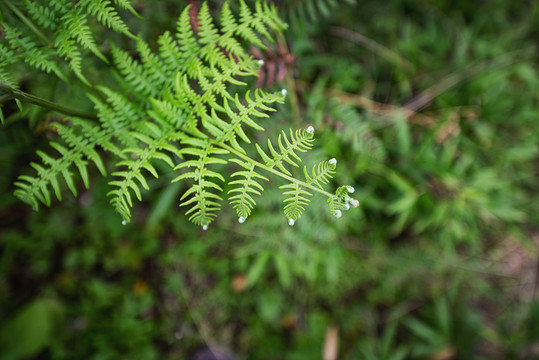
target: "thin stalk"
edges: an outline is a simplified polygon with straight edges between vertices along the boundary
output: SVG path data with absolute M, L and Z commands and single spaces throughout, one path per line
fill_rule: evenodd
M 294 77 L 293 70 L 286 73 L 285 81 L 290 95 L 290 100 L 292 116 L 294 123 L 295 127 L 300 128 L 301 124 L 300 118 L 301 119 L 299 103 L 296 84 Z M 286 40 L 282 34 L 279 34 L 278 39 L 280 46 L 284 49 L 285 53 L 289 54 L 290 52 Z
M 6 84 L 0 81 L 0 92 L 2 99 L 15 99 L 42 107 L 51 110 L 59 112 L 64 114 L 86 119 L 93 120 L 98 120 L 98 117 L 94 114 L 79 111 L 75 109 L 72 109 L 56 103 L 52 102 L 13 88 Z M 8 97 L 5 96 L 6 93 Z M 2 92 L 5 94 L 1 94 Z
M 330 198 L 336 197 L 335 195 L 314 186 L 310 184 L 287 175 L 279 171 L 265 165 L 236 150 L 230 146 L 220 142 L 210 139 L 212 143 L 222 148 L 223 148 L 246 161 L 262 169 L 272 173 L 278 176 L 304 187 L 322 194 Z

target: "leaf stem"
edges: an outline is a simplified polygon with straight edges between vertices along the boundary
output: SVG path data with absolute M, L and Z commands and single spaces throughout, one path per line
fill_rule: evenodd
M 12 4 L 11 4 L 9 0 L 4 0 L 6 5 L 30 28 L 33 32 L 45 42 L 48 46 L 52 46 L 52 44 L 50 40 L 25 16 L 19 9 Z
M 0 81 L 0 98 L 4 101 L 12 99 L 15 99 L 32 104 L 68 115 L 75 116 L 81 118 L 92 120 L 98 120 L 98 117 L 94 114 L 78 111 L 78 110 L 69 108 L 64 106 L 38 97 L 14 88 Z

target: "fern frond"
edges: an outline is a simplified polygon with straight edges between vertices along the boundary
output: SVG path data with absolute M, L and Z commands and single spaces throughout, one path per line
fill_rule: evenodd
M 88 11 L 91 15 L 96 17 L 98 21 L 107 27 L 115 31 L 123 34 L 131 38 L 135 39 L 135 36 L 130 32 L 128 27 L 120 17 L 118 13 L 114 7 L 109 0 L 91 0 L 88 6 Z
M 240 22 L 236 21 L 227 3 L 223 4 L 222 26 L 220 34 L 213 23 L 206 3 L 202 6 L 199 12 L 199 32 L 200 38 L 197 42 L 189 22 L 189 6 L 184 10 L 179 18 L 176 35 L 181 49 L 184 55 L 183 59 L 185 64 L 183 72 L 187 73 L 191 77 L 197 76 L 198 71 L 201 67 L 200 59 L 207 61 L 210 65 L 222 67 L 228 58 L 237 62 L 245 64 L 249 63 L 253 64 L 252 60 L 248 62 L 249 57 L 234 37 L 238 37 L 247 41 L 258 47 L 265 48 L 262 38 L 272 40 L 267 28 L 282 31 L 285 25 L 279 18 L 275 7 L 267 5 L 257 5 L 257 10 L 253 15 L 246 4 L 241 1 L 240 8 Z M 256 31 L 263 36 L 258 36 L 255 32 Z M 228 53 L 227 55 L 223 50 L 224 48 Z M 253 75 L 257 73 L 256 68 Z
M 311 176 L 304 165 L 304 173 L 307 183 L 317 185 L 321 190 L 324 184 L 328 184 L 332 176 L 335 172 L 335 166 L 331 164 L 327 161 L 323 161 L 313 166 Z
M 234 172 L 231 176 L 232 178 L 239 177 L 242 179 L 230 181 L 228 185 L 238 185 L 227 192 L 230 195 L 228 199 L 235 210 L 242 223 L 249 216 L 256 203 L 252 195 L 252 194 L 259 195 L 264 191 L 264 187 L 257 181 L 258 178 L 269 182 L 269 179 L 259 174 L 255 170 L 255 164 L 251 164 L 238 159 L 231 159 L 230 161 L 239 165 L 245 170 Z
M 306 207 L 310 202 L 310 198 L 312 194 L 305 190 L 296 182 L 292 182 L 292 183 L 280 186 L 279 189 L 290 189 L 282 194 L 288 196 L 284 201 L 286 204 L 283 209 L 285 215 L 288 219 L 293 221 L 292 224 L 300 218 Z
M 189 82 L 188 75 L 179 73 L 178 72 L 175 85 L 176 95 L 176 104 L 179 108 L 183 109 L 186 114 L 187 129 L 193 133 L 200 133 L 198 129 L 199 119 L 203 118 L 207 118 L 207 106 L 216 111 L 226 112 L 226 109 L 219 103 L 217 95 L 225 99 L 234 99 L 227 90 L 226 83 L 233 83 L 240 85 L 245 84 L 234 79 L 235 76 L 247 76 L 252 74 L 251 71 L 246 71 L 246 65 L 242 62 L 235 62 L 230 59 L 230 66 L 221 72 L 217 71 L 214 67 L 211 71 L 211 76 L 206 77 L 200 68 L 197 77 L 197 81 L 203 92 L 200 94 L 193 89 Z
M 275 166 L 284 173 L 291 176 L 291 172 L 284 167 L 285 162 L 296 167 L 300 166 L 295 161 L 301 162 L 301 158 L 295 152 L 306 152 L 312 148 L 313 138 L 313 133 L 309 132 L 305 129 L 298 129 L 294 134 L 290 128 L 290 140 L 284 131 L 278 137 L 278 152 L 274 147 L 270 139 L 268 139 L 268 147 L 270 152 L 269 156 L 257 143 L 256 147 L 259 154 L 267 166 L 271 168 Z
M 193 179 L 194 183 L 180 198 L 180 206 L 193 205 L 185 214 L 189 216 L 189 220 L 196 224 L 206 228 L 214 219 L 217 215 L 216 213 L 222 205 L 218 202 L 223 199 L 212 191 L 222 191 L 221 186 L 216 185 L 214 178 L 224 182 L 224 177 L 219 173 L 208 169 L 207 166 L 214 164 L 227 164 L 226 160 L 216 157 L 216 155 L 228 154 L 228 151 L 214 147 L 209 140 L 205 140 L 189 137 L 182 140 L 182 145 L 188 146 L 180 150 L 181 155 L 195 156 L 195 160 L 188 160 L 181 163 L 174 168 L 174 170 L 179 170 L 184 168 L 193 169 L 176 177 L 173 182 L 185 179 Z M 189 200 L 184 200 L 190 196 Z
M 253 160 L 242 147 L 251 143 L 250 130 L 263 130 L 259 120 L 269 117 L 268 112 L 275 111 L 273 103 L 284 103 L 285 93 L 266 93 L 261 90 L 234 92 L 237 86 L 246 86 L 245 76 L 257 76 L 260 69 L 258 62 L 244 48 L 243 41 L 263 49 L 271 39 L 270 30 L 283 30 L 284 26 L 274 6 L 258 0 L 253 10 L 240 0 L 238 15 L 234 15 L 227 2 L 223 6 L 220 26 L 214 21 L 206 3 L 199 10 L 196 32 L 191 26 L 188 6 L 180 15 L 175 33 L 166 32 L 158 38 L 158 53 L 140 38 L 134 37 L 118 13 L 120 7 L 137 15 L 129 0 L 52 0 L 47 3 L 21 0 L 33 21 L 54 35 L 54 44 L 40 45 L 33 39 L 37 36 L 47 43 L 47 38 L 37 30 L 31 37 L 6 27 L 6 40 L 0 46 L 0 81 L 9 82 L 7 66 L 23 60 L 32 67 L 62 76 L 56 57 L 64 58 L 75 75 L 87 85 L 91 85 L 83 74 L 83 55 L 90 52 L 107 62 L 90 28 L 90 24 L 98 23 L 135 40 L 137 56 L 133 57 L 131 50 L 123 50 L 111 43 L 110 48 L 117 87 L 94 86 L 99 93 L 86 94 L 94 104 L 99 123 L 92 123 L 75 118 L 69 123 L 57 124 L 57 131 L 63 142 L 52 142 L 51 146 L 60 155 L 55 157 L 39 150 L 40 163 L 32 163 L 36 176 L 21 176 L 16 184 L 16 195 L 37 209 L 40 203 L 50 205 L 54 194 L 60 200 L 63 192 L 58 178 L 62 177 L 73 194 L 77 193 L 74 176 L 79 174 L 85 187 L 89 186 L 88 166 L 91 161 L 104 176 L 106 170 L 97 148 L 113 153 L 118 158 L 108 194 L 111 204 L 126 222 L 130 220 L 134 198 L 141 200 L 143 189 L 149 190 L 148 176 L 159 177 L 156 160 L 162 161 L 178 173 L 173 182 L 190 179 L 193 183 L 180 198 L 180 206 L 190 206 L 186 212 L 191 221 L 206 228 L 215 218 L 221 206 L 222 183 L 226 181 L 219 167 L 228 163 L 222 155 L 233 154 L 232 162 L 242 167 L 231 175 L 228 199 L 243 223 L 256 205 L 255 197 L 264 191 L 263 181 L 270 181 L 258 172 L 263 170 L 285 179 L 290 183 L 280 187 L 286 195 L 284 213 L 292 223 L 300 218 L 314 191 L 330 198 L 330 208 L 335 215 L 352 200 L 338 192 L 334 195 L 324 190 L 334 172 L 335 165 L 331 160 L 315 165 L 310 173 L 304 166 L 305 182 L 293 177 L 286 164 L 299 168 L 302 153 L 312 148 L 314 130 L 310 128 L 280 133 L 275 144 L 269 140 L 267 153 L 257 144 L 256 149 L 264 163 Z M 11 96 L 0 92 L 0 104 Z M 176 165 L 176 158 L 185 159 Z

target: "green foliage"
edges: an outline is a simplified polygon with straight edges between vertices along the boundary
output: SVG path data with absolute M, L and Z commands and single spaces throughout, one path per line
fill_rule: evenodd
M 229 198 L 244 221 L 257 202 L 247 193 L 253 191 L 252 177 L 264 178 L 253 170 L 266 171 L 293 181 L 297 188 L 317 186 L 319 191 L 330 198 L 335 196 L 323 190 L 322 184 L 327 185 L 328 174 L 317 174 L 305 184 L 296 179 L 283 165 L 283 161 L 296 166 L 300 159 L 296 153 L 312 149 L 313 135 L 305 130 L 290 131 L 291 139 L 279 136 L 279 154 L 269 142 L 272 160 L 256 145 L 266 164 L 262 164 L 249 157 L 240 142 L 251 144 L 250 129 L 264 131 L 258 120 L 270 117 L 267 113 L 276 110 L 270 105 L 284 102 L 286 91 L 267 93 L 261 90 L 239 92 L 238 88 L 248 85 L 242 78 L 257 75 L 260 64 L 245 51 L 242 40 L 263 49 L 266 42 L 273 40 L 270 32 L 284 29 L 275 8 L 264 2 L 256 2 L 254 13 L 243 1 L 239 7 L 239 17 L 235 16 L 227 3 L 222 7 L 221 25 L 215 23 L 206 3 L 199 9 L 196 29 L 191 23 L 191 8 L 187 7 L 177 20 L 175 33 L 166 32 L 158 37 L 159 48 L 156 53 L 143 38 L 133 36 L 112 2 L 86 0 L 75 6 L 68 2 L 52 2 L 48 6 L 25 2 L 21 9 L 10 4 L 13 15 L 26 20 L 39 35 L 38 25 L 54 34 L 54 46 L 38 46 L 29 34 L 26 38 L 15 28 L 5 24 L 6 38 L 2 56 L 8 57 L 15 51 L 29 66 L 48 73 L 52 72 L 65 81 L 65 75 L 56 64 L 59 58 L 64 58 L 77 78 L 88 86 L 92 86 L 83 72 L 81 47 L 107 63 L 108 57 L 98 46 L 89 24 L 91 16 L 111 30 L 135 41 L 137 56 L 115 45 L 113 41 L 109 42 L 115 84 L 98 84 L 86 95 L 94 104 L 98 122 L 91 122 L 75 117 L 70 118 L 71 128 L 62 123 L 56 127 L 65 145 L 53 141 L 51 145 L 61 156 L 56 159 L 40 151 L 41 164 L 31 163 L 38 176 L 22 175 L 15 184 L 19 188 L 14 194 L 37 210 L 40 203 L 51 206 L 50 187 L 61 200 L 61 188 L 57 177 L 61 174 L 72 193 L 76 196 L 77 190 L 71 169 L 75 166 L 87 189 L 89 185 L 87 163 L 93 162 L 102 174 L 106 174 L 99 147 L 120 158 L 111 174 L 117 178 L 109 183 L 113 188 L 108 194 L 111 204 L 126 222 L 130 220 L 134 196 L 141 202 L 143 190 L 149 190 L 148 175 L 158 178 L 161 171 L 155 165 L 155 160 L 161 160 L 172 170 L 191 169 L 175 177 L 173 181 L 192 179 L 193 184 L 180 199 L 182 206 L 193 205 L 186 213 L 194 223 L 205 228 L 214 220 L 220 207 L 222 187 L 214 180 L 226 181 L 222 170 L 212 171 L 209 166 L 228 163 L 221 155 L 232 154 L 247 163 L 250 172 L 245 183 L 233 183 L 244 186 L 237 197 Z M 295 196 L 294 200 L 285 205 L 285 214 L 297 221 L 307 203 L 303 197 Z M 10 97 L 26 99 L 24 95 L 11 91 Z M 177 158 L 196 157 L 177 164 Z M 126 3 L 118 3 L 121 7 L 134 12 Z M 243 176 L 241 171 L 230 176 Z M 23 11 L 30 15 L 31 20 L 27 19 Z M 34 104 L 45 105 L 42 101 Z
M 0 344 L 2 344 L 2 349 L 0 353 L 5 358 L 25 358 L 39 354 L 42 349 L 50 343 L 62 320 L 63 314 L 63 305 L 55 299 L 49 299 L 43 298 L 26 305 L 16 316 L 7 322 L 0 333 Z
M 285 35 L 265 26 L 274 43 L 245 18 L 264 12 L 264 3 L 244 9 L 241 2 L 192 1 L 189 10 L 173 18 L 185 2 L 148 0 L 142 2 L 108 1 L 104 6 L 115 9 L 134 37 L 110 29 L 88 12 L 85 23 L 108 64 L 71 37 L 81 56 L 81 71 L 92 87 L 80 80 L 54 46 L 60 15 L 72 11 L 75 1 L 33 1 L 36 11 L 20 0 L 0 9 L 2 23 L 12 28 L 9 36 L 31 56 L 23 58 L 0 29 L 0 97 L 5 118 L 0 140 L 0 298 L 0 358 L 100 358 L 189 359 L 205 344 L 218 344 L 245 359 L 315 359 L 334 351 L 339 359 L 537 359 L 539 305 L 532 292 L 537 254 L 537 183 L 539 74 L 535 65 L 537 5 L 503 1 L 484 3 L 436 0 L 340 2 L 317 0 L 272 3 L 289 25 Z M 35 214 L 11 194 L 14 190 L 39 205 L 62 195 L 62 205 Z M 250 86 L 259 72 L 275 83 L 255 90 Z M 209 233 L 190 225 L 189 217 L 202 227 L 212 222 Z M 57 66 L 65 81 L 52 69 L 48 72 L 39 62 Z M 116 213 L 133 220 L 131 226 L 122 226 Z M 299 139 L 310 148 L 304 152 L 291 145 Z M 361 206 L 335 222 L 335 218 L 360 202 Z M 178 202 L 188 216 L 170 210 Z M 78 197 L 66 196 L 65 187 L 77 192 Z M 285 199 L 286 215 L 277 215 Z M 66 110 L 81 112 L 65 118 Z

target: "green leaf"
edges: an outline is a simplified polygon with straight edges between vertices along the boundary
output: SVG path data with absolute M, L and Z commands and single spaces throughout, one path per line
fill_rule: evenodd
M 0 334 L 0 353 L 7 357 L 20 358 L 25 358 L 32 357 L 36 355 L 50 344 L 57 334 L 55 330 L 60 325 L 63 315 L 63 307 L 61 303 L 53 299 L 38 299 L 28 304 L 11 319 L 7 321 L 3 322 Z

